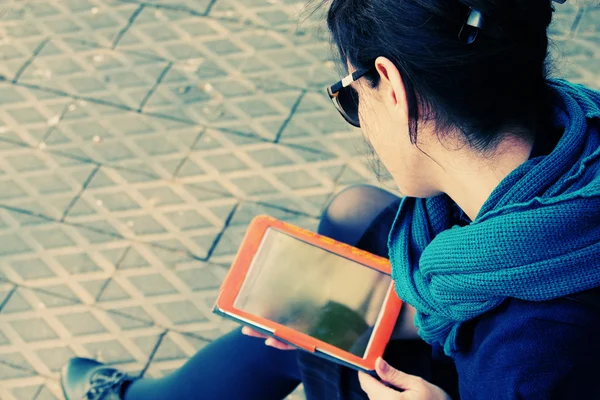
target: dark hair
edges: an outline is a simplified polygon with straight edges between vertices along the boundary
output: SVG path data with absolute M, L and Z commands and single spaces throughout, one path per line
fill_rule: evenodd
M 549 0 L 332 0 L 327 15 L 327 23 L 344 65 L 349 61 L 355 68 L 371 68 L 377 56 L 384 56 L 391 60 L 400 71 L 407 93 L 411 142 L 416 144 L 418 121 L 433 120 L 439 133 L 452 127 L 460 129 L 473 147 L 482 150 L 490 149 L 498 140 L 500 131 L 531 138 L 549 120 L 548 107 L 549 90 L 546 78 L 547 72 L 546 60 L 548 47 L 547 28 L 551 21 L 553 8 Z M 470 7 L 483 13 L 485 25 L 473 43 L 467 45 L 457 37 Z M 374 88 L 379 82 L 379 75 L 375 71 L 366 77 Z

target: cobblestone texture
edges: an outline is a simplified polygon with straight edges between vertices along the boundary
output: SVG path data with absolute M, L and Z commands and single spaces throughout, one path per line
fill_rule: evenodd
M 0 336 L 0 399 L 61 399 L 56 371 L 72 355 L 93 356 L 132 372 L 157 377 L 176 368 L 207 343 L 233 327 L 210 313 L 213 301 L 250 218 L 263 212 L 313 230 L 324 206 L 333 193 L 352 183 L 376 181 L 364 160 L 361 136 L 341 120 L 322 90 L 339 76 L 329 59 L 329 45 L 317 22 L 297 23 L 303 0 L 49 0 L 0 2 Z M 600 88 L 600 8 L 593 2 L 570 2 L 559 7 L 553 30 L 557 75 Z

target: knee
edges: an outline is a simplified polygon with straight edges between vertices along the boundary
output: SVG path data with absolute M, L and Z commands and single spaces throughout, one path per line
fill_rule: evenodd
M 358 241 L 364 232 L 375 217 L 397 197 L 377 187 L 368 185 L 355 185 L 345 189 L 333 197 L 323 213 L 319 224 L 318 233 L 346 243 L 353 244 Z
M 355 185 L 344 189 L 333 197 L 325 209 L 321 217 L 321 222 L 319 226 L 319 233 L 324 234 L 320 229 L 326 229 L 331 226 L 336 226 L 347 225 L 351 219 L 355 218 L 357 210 L 360 205 L 360 198 L 366 194 L 373 187 L 366 185 Z

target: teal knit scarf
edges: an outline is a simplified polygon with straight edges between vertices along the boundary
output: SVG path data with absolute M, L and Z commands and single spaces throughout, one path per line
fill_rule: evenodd
M 497 307 L 508 297 L 534 301 L 550 300 L 600 285 L 600 93 L 560 80 L 552 80 L 551 86 L 556 95 L 556 126 L 564 128 L 564 134 L 551 154 L 528 160 L 507 176 L 492 193 L 475 220 L 467 226 L 459 227 L 453 217 L 455 204 L 445 195 L 427 199 L 404 198 L 401 204 L 388 243 L 394 279 L 399 297 L 417 309 L 415 323 L 422 338 L 430 344 L 440 343 L 448 356 L 459 350 L 456 339 L 461 324 Z

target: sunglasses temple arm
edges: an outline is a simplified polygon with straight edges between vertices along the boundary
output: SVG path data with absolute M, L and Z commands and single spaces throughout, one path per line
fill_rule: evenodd
M 341 90 L 343 87 L 342 81 L 340 81 L 336 83 L 329 88 L 329 94 L 332 95 L 333 95 Z

